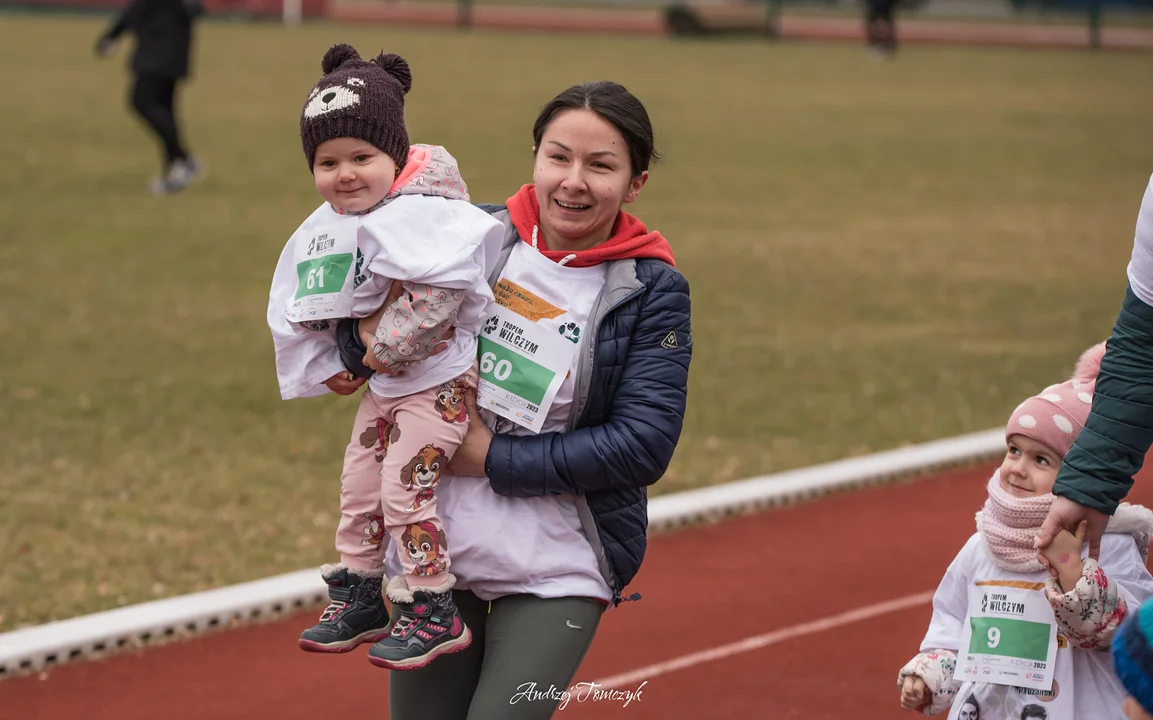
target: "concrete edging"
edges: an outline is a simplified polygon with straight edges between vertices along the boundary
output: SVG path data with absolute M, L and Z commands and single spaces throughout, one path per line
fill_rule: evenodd
M 325 602 L 328 592 L 316 568 L 310 568 L 254 581 L 111 610 L 0 634 L 0 680 L 80 659 L 96 658 L 123 649 L 133 648 L 261 620 Z M 1004 429 L 994 429 L 829 463 L 655 498 L 649 502 L 650 532 L 665 532 L 693 524 L 805 500 L 831 492 L 862 487 L 898 477 L 924 473 L 987 459 L 1004 452 Z

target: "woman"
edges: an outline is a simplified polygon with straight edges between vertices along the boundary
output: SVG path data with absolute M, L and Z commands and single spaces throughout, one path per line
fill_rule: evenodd
M 506 238 L 496 272 L 490 278 L 498 301 L 492 333 L 529 324 L 555 338 L 554 354 L 568 350 L 567 374 L 550 407 L 538 407 L 545 420 L 539 433 L 500 419 L 493 432 L 475 421 L 436 489 L 457 578 L 455 600 L 474 637 L 470 647 L 420 669 L 390 675 L 390 717 L 429 720 L 522 720 L 551 717 L 592 641 L 604 609 L 617 604 L 640 566 L 646 548 L 647 488 L 661 477 L 669 464 L 682 428 L 691 350 L 689 289 L 664 238 L 621 209 L 640 195 L 656 155 L 649 118 L 641 102 L 620 85 L 601 81 L 569 88 L 544 107 L 534 126 L 534 178 L 503 206 L 484 207 L 506 225 Z M 468 395 L 469 412 L 476 412 L 475 396 Z

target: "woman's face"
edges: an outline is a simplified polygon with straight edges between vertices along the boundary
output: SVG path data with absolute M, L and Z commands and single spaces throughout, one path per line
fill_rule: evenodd
M 959 720 L 979 720 L 979 711 L 974 705 L 967 703 L 961 707 L 962 708 L 959 714 Z
M 583 250 L 604 242 L 611 236 L 614 222 L 622 204 L 634 202 L 647 180 L 648 171 L 632 176 L 627 143 L 616 127 L 589 109 L 569 109 L 556 114 L 543 133 L 539 146 L 535 148 L 534 180 L 537 199 L 541 209 L 540 228 L 551 250 Z

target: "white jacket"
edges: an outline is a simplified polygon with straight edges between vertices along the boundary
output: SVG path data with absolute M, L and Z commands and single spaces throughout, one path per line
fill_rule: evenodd
M 934 596 L 932 621 L 920 647 L 921 652 L 900 671 L 899 683 L 907 673 L 922 676 L 934 698 L 925 709 L 924 714 L 933 716 L 951 705 L 948 720 L 958 720 L 969 696 L 976 698 L 981 718 L 1020 718 L 1025 706 L 1035 704 L 1045 709 L 1048 720 L 1066 720 L 1123 718 L 1121 706 L 1125 694 L 1113 671 L 1109 651 L 1079 648 L 1071 639 L 1082 633 L 1078 625 L 1103 602 L 1103 592 L 1109 592 L 1131 612 L 1153 594 L 1153 582 L 1133 534 L 1110 532 L 1103 536 L 1098 566 L 1109 579 L 1107 591 L 1089 580 L 1097 577 L 1098 564 L 1088 559 L 1082 581 L 1069 593 L 1048 595 L 1057 619 L 1059 643 L 1055 664 L 1055 696 L 1009 686 L 970 682 L 959 683 L 952 677 L 968 611 L 968 588 L 976 582 L 993 580 L 1044 583 L 1050 578 L 1045 570 L 1025 573 L 1004 570 L 984 551 L 979 532 L 971 537 L 948 568 Z
M 313 228 L 330 223 L 357 224 L 356 282 L 350 316 L 358 318 L 372 314 L 383 305 L 393 280 L 417 282 L 466 293 L 455 322 L 456 332 L 445 352 L 432 356 L 395 378 L 377 373 L 369 381 L 370 388 L 381 397 L 401 397 L 445 383 L 465 373 L 476 359 L 477 337 L 493 295 L 485 279 L 498 257 L 504 232 L 502 223 L 468 202 L 429 195 L 411 194 L 398 197 L 366 215 L 341 215 L 324 203 L 292 235 L 282 252 L 273 277 L 266 317 L 273 337 L 280 392 L 284 399 L 314 396 L 329 392 L 323 382 L 344 369 L 336 347 L 334 329 L 315 331 L 288 321 L 286 312 L 299 284 L 293 254 L 297 239 L 312 237 Z

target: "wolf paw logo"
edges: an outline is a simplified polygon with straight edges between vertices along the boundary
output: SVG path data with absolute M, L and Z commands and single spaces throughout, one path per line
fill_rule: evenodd
M 492 316 L 487 319 L 483 327 L 483 332 L 486 334 L 490 334 L 496 330 L 499 321 L 497 316 Z
M 562 325 L 558 328 L 558 332 L 567 339 L 574 343 L 579 342 L 580 334 L 580 328 L 575 323 L 569 322 Z

